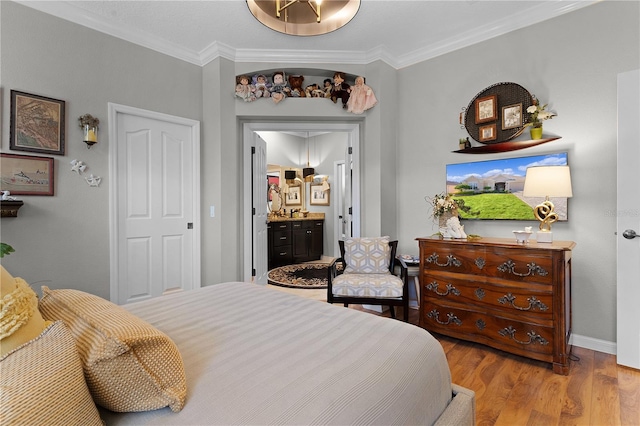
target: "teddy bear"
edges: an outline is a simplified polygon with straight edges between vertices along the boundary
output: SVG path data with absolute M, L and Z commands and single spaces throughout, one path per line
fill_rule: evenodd
M 296 76 L 290 75 L 288 79 L 291 91 L 291 97 L 306 97 L 306 94 L 303 88 L 304 77 L 300 75 Z
M 236 78 L 236 86 L 235 95 L 240 98 L 247 102 L 251 102 L 256 100 L 255 91 L 255 86 L 249 84 L 249 77 L 245 75 L 242 75 Z
M 270 93 L 269 88 L 270 90 L 271 85 L 268 81 L 265 75 L 261 74 L 253 75 L 253 84 L 255 87 L 255 94 L 256 98 L 265 97 L 270 97 Z
M 291 91 L 289 86 L 287 82 L 285 81 L 284 72 L 278 71 L 273 74 L 272 79 L 273 84 L 270 89 L 271 99 L 272 97 L 273 102 L 277 104 L 285 98 L 290 95 Z

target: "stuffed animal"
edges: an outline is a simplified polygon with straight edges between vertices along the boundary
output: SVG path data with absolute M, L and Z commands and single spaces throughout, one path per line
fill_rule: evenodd
M 291 91 L 289 87 L 287 82 L 285 81 L 284 72 L 279 71 L 274 73 L 272 77 L 272 82 L 273 82 L 270 92 L 272 100 L 277 104 L 285 98 L 290 95 Z
M 331 98 L 334 103 L 337 103 L 337 99 L 341 99 L 342 103 L 342 106 L 345 110 L 347 107 L 347 103 L 349 99 L 350 91 L 350 87 L 345 81 L 345 73 L 341 72 L 335 72 L 333 82 L 333 86 L 331 90 Z
M 236 86 L 235 95 L 242 99 L 246 102 L 250 102 L 256 100 L 255 91 L 255 86 L 249 84 L 249 77 L 245 75 L 240 75 L 242 76 L 237 77 L 236 82 L 237 82 Z
M 324 92 L 320 89 L 318 84 L 314 83 L 315 84 L 308 85 L 305 89 L 306 97 L 321 98 L 325 97 L 324 96 Z
M 303 88 L 303 84 L 304 78 L 302 75 L 297 76 L 289 75 L 288 79 L 291 91 L 291 97 L 306 97 L 306 94 Z
M 255 87 L 255 94 L 256 98 L 265 97 L 270 97 L 270 90 L 271 85 L 263 74 L 253 75 L 253 84 Z

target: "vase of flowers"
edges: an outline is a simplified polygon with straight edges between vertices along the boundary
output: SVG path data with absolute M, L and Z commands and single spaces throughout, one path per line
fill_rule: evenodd
M 456 201 L 448 194 L 441 193 L 436 195 L 433 197 L 426 197 L 426 199 L 432 208 L 432 218 L 438 222 L 438 228 L 446 226 L 446 221 L 452 217 L 458 216 L 458 211 L 460 207 Z
M 543 121 L 553 118 L 556 114 L 552 112 L 545 110 L 548 104 L 540 105 L 539 100 L 533 97 L 533 104 L 527 108 L 527 112 L 529 115 L 529 120 L 524 126 L 531 126 L 530 131 L 531 139 L 535 140 L 542 139 Z

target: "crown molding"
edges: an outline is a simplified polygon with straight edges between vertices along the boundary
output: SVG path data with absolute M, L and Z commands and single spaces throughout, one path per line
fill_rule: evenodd
M 558 0 L 545 2 L 534 8 L 455 36 L 446 40 L 428 45 L 423 48 L 401 56 L 395 55 L 383 45 L 365 52 L 353 51 L 325 51 L 262 49 L 238 49 L 216 41 L 199 52 L 188 49 L 173 43 L 130 28 L 124 25 L 114 24 L 101 19 L 75 6 L 70 2 L 33 2 L 22 0 L 16 0 L 21 4 L 40 11 L 153 50 L 196 65 L 203 66 L 219 57 L 237 62 L 314 64 L 333 63 L 364 65 L 377 61 L 382 61 L 396 69 L 404 68 L 436 57 L 565 14 L 604 0 L 580 0 L 569 2 Z

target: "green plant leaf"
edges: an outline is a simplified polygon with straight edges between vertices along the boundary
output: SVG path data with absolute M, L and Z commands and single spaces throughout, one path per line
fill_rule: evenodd
M 0 243 L 0 258 L 4 257 L 5 255 L 9 255 L 10 253 L 15 252 L 14 248 L 11 246 L 5 243 Z

